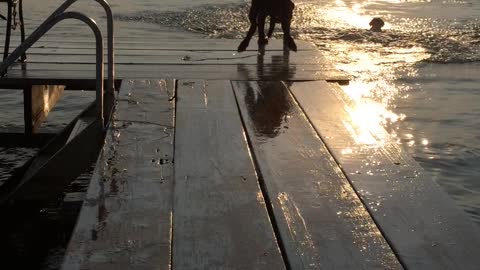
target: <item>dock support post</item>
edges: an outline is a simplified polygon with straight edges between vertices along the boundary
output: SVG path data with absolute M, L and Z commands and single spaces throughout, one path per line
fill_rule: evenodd
M 60 98 L 62 94 L 66 87 L 62 85 L 32 85 L 24 88 L 24 112 L 25 134 L 29 136 L 33 135 L 47 117 L 49 113 L 53 108 L 57 102 Z

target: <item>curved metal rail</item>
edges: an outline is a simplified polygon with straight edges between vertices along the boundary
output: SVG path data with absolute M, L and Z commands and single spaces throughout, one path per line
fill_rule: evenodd
M 110 94 L 114 92 L 114 33 L 113 14 L 111 8 L 106 0 L 93 0 L 101 5 L 104 9 L 106 14 L 107 20 L 107 32 L 108 68 L 108 73 L 107 90 Z M 66 10 L 78 0 L 67 0 L 59 7 L 30 35 L 37 35 L 37 32 L 41 31 L 42 27 L 55 17 L 61 14 Z M 4 76 L 8 67 L 15 62 L 18 57 L 12 59 L 10 58 L 5 59 L 0 67 L 0 76 Z M 6 67 L 4 70 L 4 63 Z
M 111 8 L 106 0 L 93 0 L 101 5 L 104 9 L 106 14 L 107 20 L 107 40 L 108 62 L 108 74 L 107 89 L 110 93 L 114 93 L 114 33 L 113 14 Z M 79 0 L 67 0 L 48 17 L 46 21 L 47 21 L 58 15 L 62 13 L 72 5 Z
M 87 24 L 94 32 L 96 40 L 96 78 L 97 104 L 99 116 L 102 122 L 103 127 L 106 127 L 104 112 L 104 89 L 103 85 L 104 81 L 103 39 L 101 32 L 94 20 L 81 13 L 75 12 L 64 12 L 78 0 L 67 0 L 59 7 L 17 48 L 0 64 L 0 77 L 6 74 L 8 67 L 14 63 L 22 55 L 36 42 L 56 24 L 65 19 L 71 18 L 80 20 Z M 106 0 L 94 0 L 104 7 L 107 19 L 107 30 L 108 70 L 107 91 L 111 96 L 114 95 L 114 33 L 113 14 L 109 5 Z
M 99 120 L 101 120 L 102 126 L 105 127 L 106 125 L 104 118 L 103 106 L 104 92 L 104 67 L 103 44 L 103 39 L 101 31 L 94 20 L 79 12 L 63 12 L 50 17 L 38 28 L 18 47 L 8 56 L 6 60 L 1 63 L 0 68 L 0 74 L 4 75 L 11 64 L 15 62 L 18 58 L 54 26 L 61 21 L 68 19 L 76 19 L 82 21 L 90 27 L 94 33 L 96 42 L 96 100 Z

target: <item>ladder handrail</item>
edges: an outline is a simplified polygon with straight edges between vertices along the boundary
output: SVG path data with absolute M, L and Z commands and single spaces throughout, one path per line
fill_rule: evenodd
M 61 21 L 68 19 L 76 19 L 81 21 L 88 25 L 92 30 L 95 36 L 96 44 L 96 100 L 98 113 L 98 117 L 104 129 L 106 125 L 104 118 L 104 110 L 103 106 L 104 92 L 104 66 L 103 43 L 103 37 L 101 31 L 95 21 L 82 13 L 76 12 L 62 12 L 51 16 L 43 23 L 18 47 L 0 64 L 0 74 L 4 76 L 9 66 L 13 63 L 36 42 L 54 26 Z
M 93 0 L 101 5 L 104 9 L 106 14 L 107 20 L 107 42 L 108 64 L 108 72 L 107 91 L 110 93 L 114 93 L 114 34 L 113 13 L 110 6 L 106 0 Z M 57 15 L 61 14 L 66 10 L 78 0 L 67 0 L 59 7 L 31 34 L 34 35 L 42 26 Z M 3 70 L 4 63 L 8 63 L 7 68 L 16 61 L 19 57 L 9 61 L 8 58 L 4 60 L 1 66 L 0 71 L 0 76 L 4 76 L 7 69 Z
M 67 0 L 62 4 L 17 48 L 0 64 L 0 76 L 3 77 L 7 72 L 8 67 L 11 65 L 22 55 L 37 41 L 57 23 L 63 20 L 63 19 L 72 18 L 80 20 L 89 25 L 95 34 L 96 40 L 97 55 L 96 70 L 97 105 L 99 113 L 99 117 L 102 122 L 104 129 L 107 125 L 104 118 L 104 85 L 103 87 L 104 79 L 103 41 L 103 38 L 96 22 L 82 13 L 74 12 L 64 12 L 78 0 Z M 114 33 L 113 14 L 111 8 L 106 0 L 94 0 L 104 8 L 107 19 L 107 35 L 108 71 L 107 92 L 110 96 L 115 95 L 114 72 Z M 101 60 L 99 59 L 98 52 L 101 48 Z M 97 29 L 100 34 L 100 40 L 97 36 Z M 101 63 L 101 72 L 99 67 Z M 63 14 L 71 14 L 66 16 Z
M 114 33 L 113 14 L 109 4 L 106 0 L 93 0 L 101 5 L 104 9 L 106 14 L 107 20 L 107 40 L 108 62 L 108 73 L 107 90 L 110 93 L 114 93 Z M 63 4 L 52 13 L 47 19 L 48 20 L 59 14 L 63 13 L 67 9 L 76 2 L 79 0 L 66 0 Z

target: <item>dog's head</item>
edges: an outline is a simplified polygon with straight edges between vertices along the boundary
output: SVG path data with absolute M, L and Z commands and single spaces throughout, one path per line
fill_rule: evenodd
M 384 21 L 380 18 L 376 17 L 371 20 L 369 24 L 371 27 L 370 31 L 379 32 L 383 31 L 380 29 L 385 25 Z

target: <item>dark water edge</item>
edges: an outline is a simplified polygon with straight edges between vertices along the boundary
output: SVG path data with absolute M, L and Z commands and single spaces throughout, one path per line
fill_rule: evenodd
M 37 148 L 12 147 L 0 147 L 0 187 L 12 174 L 12 172 L 21 167 L 26 161 L 35 156 L 39 149 Z
M 80 209 L 94 168 L 94 163 L 90 168 L 81 175 L 66 188 L 62 197 L 58 198 L 53 198 L 49 201 L 33 202 L 19 202 L 14 205 L 0 209 L 2 216 L 5 217 L 0 223 L 0 258 L 2 258 L 0 264 L 0 269 L 34 269 L 51 270 L 60 268 L 68 242 L 75 226 Z
M 0 222 L 0 269 L 43 269 L 48 270 L 59 269 L 63 261 L 64 253 L 73 230 L 93 171 L 93 163 L 92 166 L 64 189 L 63 195 L 57 198 L 51 198 L 47 201 L 36 201 L 20 202 L 0 208 L 0 214 L 2 218 Z M 95 92 L 85 91 L 66 91 L 60 101 L 54 108 L 47 120 L 42 126 L 39 133 L 56 134 L 75 118 L 94 98 Z M 23 133 L 23 105 L 21 91 L 1 90 L 0 95 L 2 102 L 2 111 L 10 113 L 0 115 L 0 126 L 1 132 L 14 132 Z M 0 186 L 8 179 L 16 169 L 21 167 L 31 158 L 37 154 L 40 148 L 8 147 L 0 147 Z
M 91 102 L 93 102 L 95 93 L 90 91 L 65 91 L 60 101 L 58 102 L 50 113 L 47 120 L 42 125 L 38 133 L 52 134 L 56 134 L 67 125 Z M 0 132 L 5 133 L 24 133 L 23 116 L 23 95 L 21 91 L 9 90 L 0 90 L 0 100 L 2 100 L 2 105 L 0 117 Z M 0 185 L 2 185 L 11 175 L 15 169 L 21 167 L 24 163 L 38 152 L 39 148 L 11 147 L 0 147 Z

